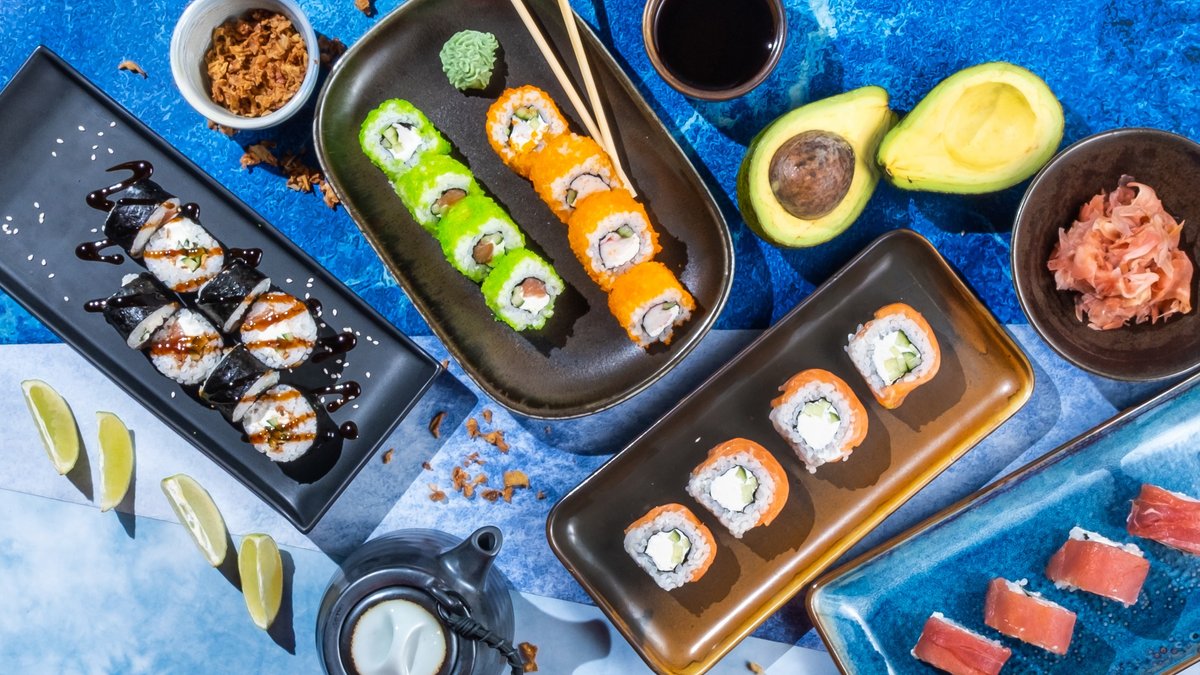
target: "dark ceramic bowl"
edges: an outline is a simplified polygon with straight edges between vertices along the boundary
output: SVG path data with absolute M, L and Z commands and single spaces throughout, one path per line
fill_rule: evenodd
M 1123 173 L 1155 189 L 1168 212 L 1185 223 L 1180 245 L 1194 264 L 1200 259 L 1198 228 L 1200 224 L 1200 193 L 1196 177 L 1200 175 L 1200 145 L 1184 137 L 1154 129 L 1132 128 L 1107 131 L 1078 141 L 1054 157 L 1032 181 L 1018 210 L 1012 234 L 1011 259 L 1014 284 L 1022 307 L 1032 326 L 1054 350 L 1074 365 L 1101 376 L 1125 381 L 1150 381 L 1183 374 L 1200 366 L 1200 309 L 1153 324 L 1130 325 L 1112 330 L 1094 330 L 1075 317 L 1075 292 L 1058 291 L 1047 264 L 1061 228 L 1071 227 L 1082 205 L 1097 193 L 1112 191 Z M 1192 276 L 1192 306 L 1200 302 L 1197 287 L 1200 276 Z

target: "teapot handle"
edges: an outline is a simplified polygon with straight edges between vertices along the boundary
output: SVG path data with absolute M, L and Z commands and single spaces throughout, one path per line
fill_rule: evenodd
M 436 603 L 439 616 L 453 632 L 468 640 L 481 642 L 501 653 L 511 668 L 511 675 L 521 675 L 524 671 L 524 661 L 519 652 L 512 643 L 487 628 L 470 616 L 470 608 L 461 594 L 439 583 L 435 583 L 428 590 Z

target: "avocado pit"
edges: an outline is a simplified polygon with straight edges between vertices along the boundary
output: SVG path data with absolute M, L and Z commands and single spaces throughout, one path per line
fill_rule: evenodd
M 782 144 L 775 153 L 770 163 L 768 177 L 771 190 L 781 206 L 791 215 L 804 220 L 818 219 L 832 212 L 847 196 L 854 176 L 855 166 L 855 153 L 853 147 L 841 136 L 823 130 L 808 130 L 794 136 Z

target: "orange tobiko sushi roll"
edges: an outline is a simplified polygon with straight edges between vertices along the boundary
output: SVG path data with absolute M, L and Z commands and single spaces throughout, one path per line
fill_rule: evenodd
M 753 527 L 769 525 L 781 512 L 788 498 L 787 474 L 772 454 L 759 444 L 744 438 L 736 438 L 720 444 L 710 450 L 705 460 L 692 471 L 686 490 L 694 499 L 716 516 L 735 538 L 740 538 Z
M 717 547 L 711 532 L 687 507 L 676 503 L 669 503 L 652 509 L 625 529 L 624 548 L 633 560 L 662 588 L 669 591 L 702 578 L 714 561 Z
M 661 250 L 657 233 L 652 226 L 645 208 L 624 188 L 595 193 L 580 202 L 568 221 L 568 239 L 573 252 L 595 282 L 607 291 L 616 278 L 638 264 L 652 259 Z
M 934 612 L 926 622 L 921 635 L 911 653 L 914 657 L 952 675 L 998 675 L 1011 655 L 1011 651 L 999 642 L 972 631 L 944 617 L 941 613 Z
M 1013 637 L 1056 654 L 1062 655 L 1067 653 L 1071 641 L 1076 620 L 1076 614 L 1026 588 L 1027 581 L 1014 582 L 1001 578 L 996 578 L 989 585 L 985 602 L 984 619 L 985 624 L 1008 636 Z
M 583 202 L 588 196 L 613 189 L 625 187 L 610 158 L 597 142 L 590 138 L 570 133 L 565 133 L 546 140 L 546 145 L 531 158 L 531 168 L 528 176 L 539 196 L 563 223 L 568 222 L 577 205 Z
M 489 143 L 500 158 L 510 169 L 524 177 L 528 177 L 532 159 L 546 144 L 549 139 L 567 132 L 568 125 L 557 105 L 547 93 L 536 87 L 528 85 L 505 90 L 487 112 L 486 129 Z
M 649 261 L 635 266 L 615 280 L 611 288 L 608 301 L 610 310 L 625 329 L 631 340 L 641 347 L 647 348 L 658 341 L 668 345 L 673 337 L 675 328 L 688 321 L 695 308 L 695 301 L 669 269 L 661 263 Z
M 907 304 L 895 303 L 883 307 L 876 311 L 872 320 L 860 326 L 855 334 L 850 336 L 846 351 L 879 403 L 890 410 L 899 407 L 911 392 L 934 378 L 940 368 L 941 354 L 938 342 L 931 327 L 922 315 Z

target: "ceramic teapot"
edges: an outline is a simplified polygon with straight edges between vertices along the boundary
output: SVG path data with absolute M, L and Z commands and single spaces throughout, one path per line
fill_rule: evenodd
M 514 625 L 513 610 L 505 578 L 493 565 L 503 540 L 500 529 L 490 526 L 481 528 L 461 542 L 447 533 L 425 529 L 410 529 L 390 533 L 369 541 L 347 558 L 331 581 L 318 612 L 316 637 L 318 652 L 327 673 L 334 675 L 352 674 L 443 675 L 496 675 L 506 663 L 519 673 L 520 658 L 512 647 Z

